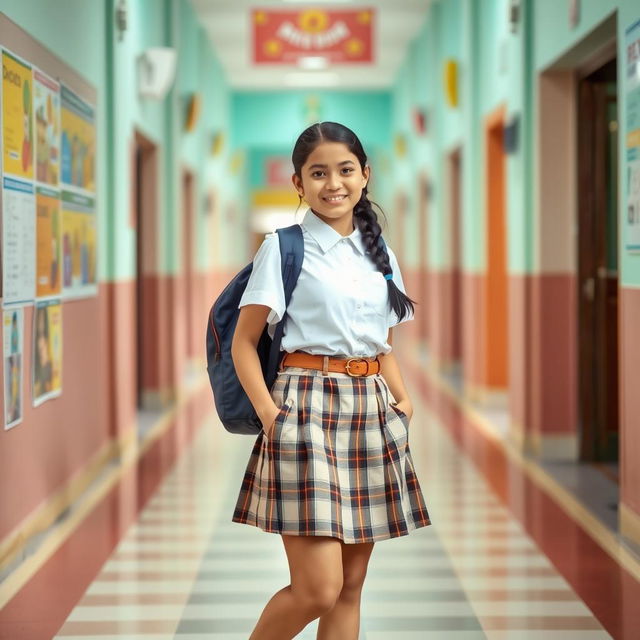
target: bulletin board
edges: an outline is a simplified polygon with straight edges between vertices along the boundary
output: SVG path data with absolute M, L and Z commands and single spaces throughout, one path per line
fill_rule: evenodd
M 97 183 L 96 176 L 97 146 L 96 89 L 74 70 L 6 16 L 0 12 L 0 55 L 3 71 L 0 87 L 0 131 L 2 151 L 0 161 L 0 297 L 3 309 L 4 422 L 5 430 L 21 423 L 24 378 L 31 380 L 33 406 L 62 395 L 62 331 L 65 301 L 96 297 L 98 293 L 97 268 L 98 227 L 96 223 Z M 22 357 L 24 339 L 32 341 L 32 363 L 25 363 Z M 32 307 L 32 327 L 25 328 L 25 307 Z

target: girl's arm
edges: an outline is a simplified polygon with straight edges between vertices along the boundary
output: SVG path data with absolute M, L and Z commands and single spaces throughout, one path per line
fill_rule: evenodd
M 265 430 L 272 425 L 279 412 L 279 408 L 275 404 L 265 383 L 257 351 L 257 346 L 261 335 L 264 329 L 270 309 L 267 305 L 250 304 L 241 308 L 231 347 L 231 355 L 238 378 L 251 402 Z
M 389 352 L 391 353 L 379 356 L 381 364 L 381 372 L 391 391 L 396 401 L 397 407 L 407 415 L 410 419 L 413 413 L 413 409 L 411 401 L 408 395 L 394 351 Z M 392 329 L 389 329 L 388 344 L 392 345 Z

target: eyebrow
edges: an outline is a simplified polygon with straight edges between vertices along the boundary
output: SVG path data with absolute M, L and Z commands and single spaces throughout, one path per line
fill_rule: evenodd
M 309 170 L 316 168 L 326 168 L 329 166 L 325 164 L 314 164 L 309 167 Z M 339 163 L 338 162 L 338 166 L 340 166 L 348 164 L 356 164 L 352 161 L 350 160 L 346 160 Z

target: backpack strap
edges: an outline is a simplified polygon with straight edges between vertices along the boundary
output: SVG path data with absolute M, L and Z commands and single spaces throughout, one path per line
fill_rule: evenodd
M 282 319 L 276 326 L 270 350 L 266 379 L 268 388 L 270 388 L 277 374 L 281 356 L 280 348 L 284 329 L 284 325 L 287 314 L 286 308 L 289 304 L 291 297 L 299 276 L 304 258 L 304 243 L 302 229 L 298 223 L 288 227 L 277 230 L 280 246 L 282 278 L 285 296 L 285 311 Z

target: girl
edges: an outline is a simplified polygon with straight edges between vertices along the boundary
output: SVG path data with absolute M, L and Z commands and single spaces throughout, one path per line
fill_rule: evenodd
M 360 597 L 370 556 L 376 541 L 403 535 L 430 522 L 408 446 L 408 428 L 413 410 L 391 344 L 391 326 L 413 318 L 413 303 L 406 295 L 395 254 L 378 243 L 381 229 L 366 192 L 371 170 L 358 136 L 341 124 L 325 122 L 312 125 L 299 136 L 293 151 L 293 186 L 310 207 L 303 218 L 304 264 L 288 308 L 281 348 L 285 353 L 277 379 L 270 391 L 265 385 L 256 348 L 266 322 L 271 332 L 285 313 L 278 234 L 268 234 L 255 257 L 252 274 L 240 303 L 241 308 L 231 350 L 236 372 L 263 425 L 249 460 L 232 520 L 282 535 L 292 582 L 270 598 L 249 640 L 291 640 L 310 622 L 320 616 L 317 640 L 357 640 L 359 632 Z

